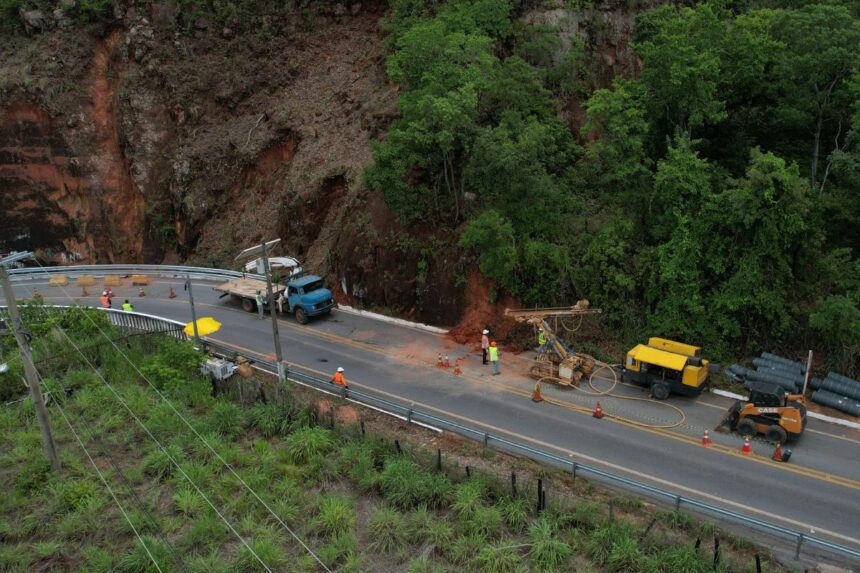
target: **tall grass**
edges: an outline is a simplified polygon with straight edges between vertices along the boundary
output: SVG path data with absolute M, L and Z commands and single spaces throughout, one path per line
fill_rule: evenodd
M 287 456 L 290 462 L 297 464 L 303 465 L 308 463 L 312 457 L 324 455 L 333 450 L 335 443 L 334 437 L 330 431 L 326 429 L 317 427 L 306 427 L 297 430 L 288 436 L 286 441 L 287 445 Z
M 160 570 L 163 571 L 172 569 L 171 564 L 171 558 L 167 548 L 160 540 L 148 535 L 143 535 L 140 541 L 136 541 L 129 551 L 124 554 L 119 561 L 117 568 L 119 573 L 156 573 Z M 158 565 L 158 569 L 153 563 L 152 558 Z
M 393 509 L 383 507 L 378 509 L 371 518 L 368 524 L 368 531 L 371 542 L 369 547 L 373 551 L 381 553 L 390 553 L 398 549 L 403 546 L 406 540 L 406 532 L 404 526 L 404 521 L 400 513 Z
M 477 556 L 477 561 L 483 573 L 516 573 L 523 571 L 522 558 L 518 552 L 519 547 L 517 542 L 510 539 L 505 539 L 496 542 L 481 549 Z
M 550 571 L 555 571 L 560 569 L 572 553 L 572 548 L 559 537 L 558 532 L 552 522 L 547 517 L 543 516 L 530 525 L 527 531 L 527 538 L 531 546 L 529 553 L 530 560 L 539 570 Z
M 321 496 L 318 500 L 318 514 L 312 523 L 313 528 L 323 536 L 334 536 L 348 531 L 354 527 L 356 519 L 356 512 L 352 501 L 345 497 L 341 496 Z
M 253 554 L 245 545 L 241 546 L 234 564 L 233 570 L 240 573 L 257 573 L 265 571 L 260 562 L 261 561 L 267 565 L 273 572 L 283 568 L 290 559 L 282 547 L 273 539 L 266 536 L 260 537 L 248 540 L 248 544 L 253 551 Z M 259 561 L 254 555 L 258 555 Z
M 245 414 L 243 409 L 232 402 L 218 401 L 214 406 L 207 417 L 207 428 L 211 431 L 227 438 L 235 438 L 245 428 L 246 422 Z

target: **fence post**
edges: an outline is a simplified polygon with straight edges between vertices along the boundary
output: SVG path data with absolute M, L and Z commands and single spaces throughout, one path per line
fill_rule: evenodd
M 512 497 L 516 497 L 517 495 L 516 475 L 514 471 L 512 471 L 511 474 L 511 479 Z
M 720 545 L 719 536 L 715 533 L 714 540 L 713 568 L 716 570 L 720 560 Z
M 489 434 L 485 432 L 484 435 L 483 439 L 483 443 L 484 447 L 486 447 L 488 446 L 489 438 Z
M 541 478 L 538 478 L 537 485 L 537 513 L 540 513 L 541 509 L 542 496 L 543 492 L 543 482 Z
M 801 546 L 804 538 L 804 533 L 803 535 L 802 533 L 798 535 L 795 553 L 795 560 L 798 560 L 800 555 L 801 550 Z
M 413 409 L 411 406 L 407 411 L 407 420 L 406 420 L 408 424 L 411 424 L 412 422 Z
M 680 509 L 682 498 L 679 494 L 675 498 L 675 510 L 677 513 Z
M 441 449 L 437 447 L 437 454 L 436 467 L 437 471 L 441 471 L 442 470 L 442 466 Z

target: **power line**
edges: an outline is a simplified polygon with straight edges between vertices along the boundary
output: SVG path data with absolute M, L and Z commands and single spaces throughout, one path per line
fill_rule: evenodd
M 217 508 L 208 497 L 187 474 L 173 457 L 161 443 L 152 433 L 116 391 L 113 387 L 95 367 L 92 363 L 69 336 L 62 327 L 57 326 L 58 330 L 62 333 L 72 346 L 78 350 L 88 365 L 114 395 L 117 399 L 177 469 L 227 526 L 230 530 L 240 541 L 245 547 L 258 561 L 268 573 L 273 573 L 267 565 Z M 87 313 L 81 309 L 85 317 Z
M 146 507 L 134 487 L 113 457 L 108 453 L 105 444 L 91 428 L 86 438 L 95 442 L 99 448 L 99 454 L 107 459 L 117 475 L 135 500 L 135 504 L 155 530 L 158 537 L 168 549 L 176 563 L 180 566 L 183 571 L 188 571 L 186 564 L 173 545 L 164 535 L 161 527 Z M 65 387 L 58 383 L 59 388 L 55 388 L 47 394 L 53 398 L 68 424 L 69 420 L 59 404 Z M 40 373 L 40 379 L 47 389 L 50 385 Z M 43 344 L 41 349 L 45 350 L 47 346 Z M 62 398 L 63 404 L 68 402 Z M 81 416 L 77 419 L 80 423 Z
M 228 463 L 188 421 L 150 380 L 138 368 L 102 329 L 82 307 L 74 306 L 78 311 L 82 313 L 101 334 L 147 383 L 156 393 L 209 450 L 252 495 L 305 550 L 313 557 L 326 572 L 333 573 L 315 553 L 283 520 L 245 481 L 235 470 L 232 465 Z M 61 285 L 60 288 L 68 298 L 74 302 L 74 298 Z
M 140 542 L 149 558 L 155 566 L 159 573 L 164 573 L 140 534 L 136 528 L 125 510 L 92 457 L 78 434 L 75 430 L 65 412 L 60 404 L 59 400 L 55 400 L 58 409 L 69 428 L 72 434 L 86 455 L 101 481 L 111 496 L 137 538 Z

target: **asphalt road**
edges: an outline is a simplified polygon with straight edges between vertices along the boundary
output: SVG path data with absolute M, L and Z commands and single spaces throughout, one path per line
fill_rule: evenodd
M 463 347 L 441 335 L 379 321 L 339 310 L 304 327 L 288 316 L 279 322 L 283 359 L 327 376 L 342 365 L 351 386 L 541 446 L 577 461 L 654 484 L 658 487 L 860 549 L 860 431 L 810 419 L 805 435 L 794 446 L 790 464 L 779 464 L 769 460 L 773 447 L 761 440 L 753 441 L 754 456 L 738 454 L 741 442 L 738 436 L 712 432 L 731 401 L 708 393 L 696 400 L 673 397 L 667 402 L 678 407 L 684 416 L 663 404 L 587 394 L 588 385 L 579 390 L 544 386 L 544 394 L 550 401 L 537 404 L 528 399 L 533 383 L 526 375 L 531 355 L 502 353 L 502 376 L 491 377 L 475 349 Z M 255 355 L 273 359 L 274 351 L 271 324 L 218 297 L 210 282 L 196 280 L 193 287 L 198 317 L 213 316 L 224 326 L 209 338 Z M 137 311 L 187 322 L 192 318 L 186 295 L 180 280 L 158 279 L 141 299 L 131 287 L 115 288 L 116 304 L 129 297 Z M 16 294 L 26 298 L 37 288 L 49 304 L 83 303 L 97 306 L 96 287 L 88 298 L 81 298 L 79 287 L 66 287 L 68 294 L 43 282 L 16 282 Z M 463 374 L 458 376 L 434 366 L 439 352 L 461 360 Z M 635 398 L 647 397 L 642 389 L 618 385 L 612 393 Z M 618 418 L 594 419 L 589 413 L 598 399 L 606 412 Z M 594 381 L 595 389 L 606 389 L 612 384 L 610 373 L 604 370 Z M 703 431 L 710 428 L 715 447 L 704 448 L 699 443 Z M 176 289 L 177 298 L 166 298 L 169 285 Z

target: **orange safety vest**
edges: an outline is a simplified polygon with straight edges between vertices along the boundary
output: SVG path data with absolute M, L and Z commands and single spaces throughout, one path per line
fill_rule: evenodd
M 101 296 L 100 297 L 100 301 L 103 308 L 110 308 L 111 306 L 110 300 L 108 296 L 104 295 L 103 295 Z
M 331 377 L 331 382 L 337 385 L 348 387 L 348 386 L 344 378 L 343 373 L 337 372 Z

